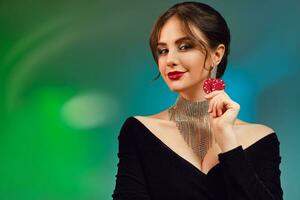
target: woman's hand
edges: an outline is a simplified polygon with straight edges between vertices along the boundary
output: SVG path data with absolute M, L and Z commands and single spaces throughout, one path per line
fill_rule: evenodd
M 224 90 L 216 90 L 204 96 L 209 102 L 209 106 L 208 111 L 211 117 L 212 129 L 215 136 L 217 142 L 220 146 L 223 151 L 226 151 L 235 147 L 238 145 L 233 129 L 234 124 L 237 117 L 240 109 L 240 105 L 232 100 L 225 92 Z

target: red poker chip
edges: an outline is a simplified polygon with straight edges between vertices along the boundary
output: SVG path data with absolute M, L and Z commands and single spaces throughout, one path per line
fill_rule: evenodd
M 225 84 L 223 80 L 221 79 L 217 79 L 209 78 L 207 79 L 206 79 L 203 85 L 203 89 L 206 94 L 210 94 L 209 93 L 214 91 L 217 90 L 221 90 L 225 89 Z

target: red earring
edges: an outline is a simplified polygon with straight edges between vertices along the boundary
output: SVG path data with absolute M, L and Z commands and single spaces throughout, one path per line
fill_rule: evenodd
M 210 94 L 209 93 L 214 91 L 217 90 L 221 90 L 225 89 L 225 82 L 221 79 L 213 78 L 210 78 L 206 79 L 203 85 L 203 89 L 206 94 Z
M 206 79 L 203 85 L 203 89 L 206 94 L 210 94 L 209 93 L 214 91 L 217 90 L 224 90 L 225 88 L 225 84 L 223 80 L 221 79 L 215 78 L 216 76 L 217 68 L 217 64 L 215 64 L 215 65 L 212 69 L 210 74 L 211 78 Z

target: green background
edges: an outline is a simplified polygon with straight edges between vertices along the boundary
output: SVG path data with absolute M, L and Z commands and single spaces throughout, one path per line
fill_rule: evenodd
M 151 82 L 158 72 L 157 67 L 152 58 L 148 44 L 148 37 L 153 24 L 158 15 L 178 1 L 77 1 L 0 0 L 0 7 L 0 200 L 45 200 L 49 199 L 66 200 L 87 200 L 110 199 L 114 187 L 118 161 L 117 154 L 118 148 L 117 137 L 122 124 L 128 116 L 155 114 L 175 103 L 176 95 L 169 90 L 161 79 Z M 229 24 L 232 35 L 231 51 L 228 68 L 224 77 L 229 95 L 241 105 L 240 119 L 252 122 L 266 124 L 275 130 L 281 142 L 282 170 L 281 180 L 285 199 L 300 199 L 299 184 L 300 177 L 299 144 L 299 108 L 300 92 L 299 87 L 300 64 L 299 60 L 300 2 L 295 0 L 283 1 L 244 1 L 230 0 L 228 1 L 204 1 L 221 12 Z

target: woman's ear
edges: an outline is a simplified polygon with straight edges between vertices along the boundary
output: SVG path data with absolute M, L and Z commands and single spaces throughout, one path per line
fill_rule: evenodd
M 215 64 L 219 64 L 221 61 L 225 52 L 225 48 L 224 44 L 219 44 L 217 48 L 213 51 L 213 56 L 212 54 L 213 61 Z

